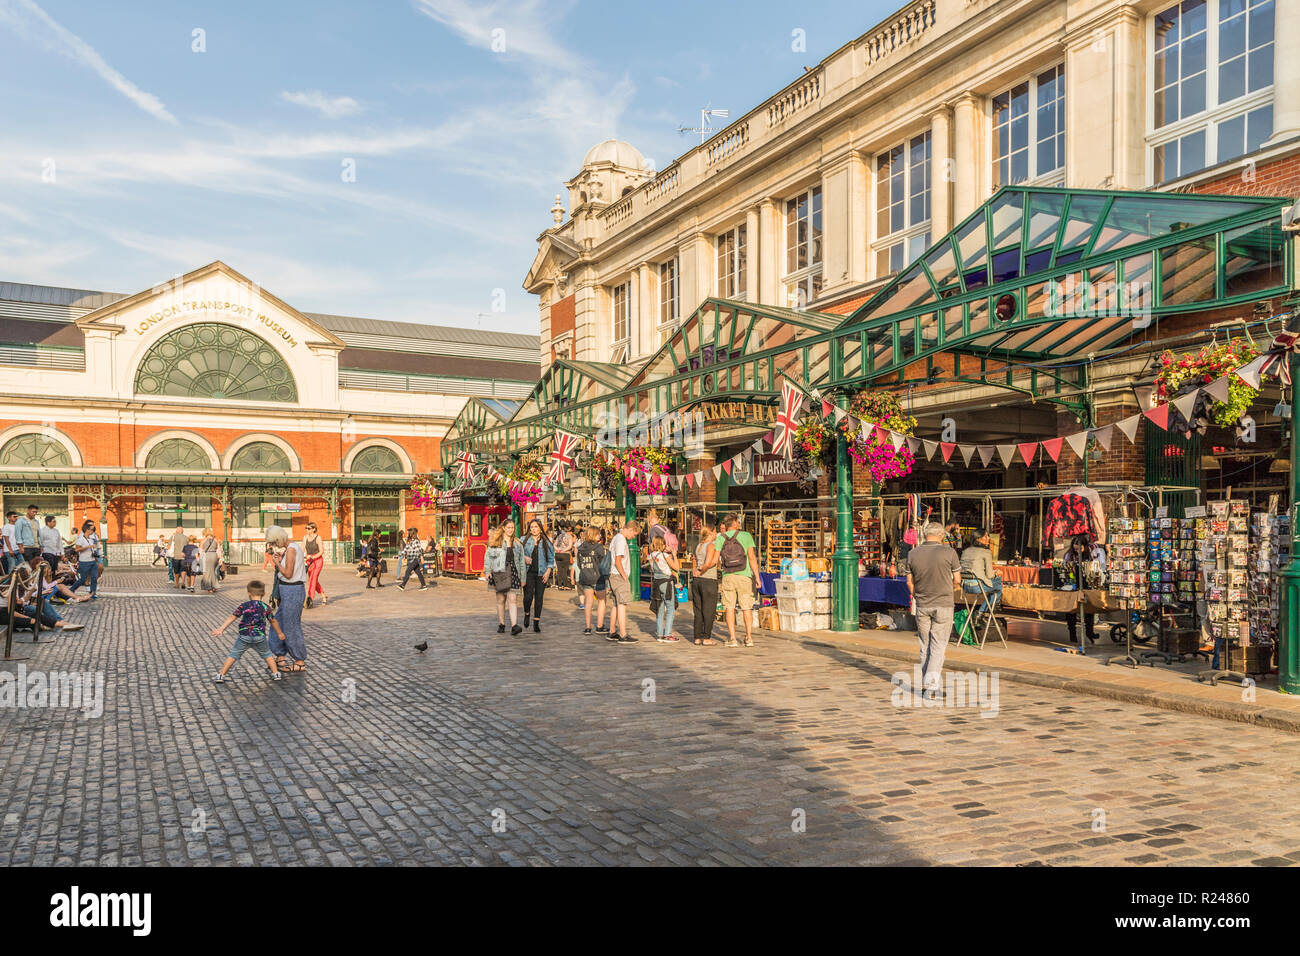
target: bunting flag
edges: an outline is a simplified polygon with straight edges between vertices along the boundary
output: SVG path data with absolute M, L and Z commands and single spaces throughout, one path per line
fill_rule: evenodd
M 896 452 L 900 451 L 905 443 L 907 436 L 901 433 L 890 431 L 890 443 Z
M 1186 422 L 1190 422 L 1195 406 L 1200 394 L 1200 389 L 1196 389 L 1186 395 L 1174 400 L 1172 404 Z
M 932 460 L 939 446 L 937 442 L 926 440 L 922 440 L 925 457 L 928 460 Z
M 1168 426 L 1169 412 L 1169 407 L 1166 403 L 1147 410 L 1144 414 L 1150 421 L 1162 430 L 1167 430 Z
M 981 445 L 976 447 L 981 461 L 982 466 L 987 467 L 992 459 L 996 450 L 993 445 Z
M 1053 463 L 1058 463 L 1064 439 L 1059 437 L 1040 442 L 1045 452 L 1050 458 Z
M 920 440 L 909 436 L 906 440 L 907 447 L 914 457 L 917 456 L 921 448 L 921 444 Z
M 1135 443 L 1137 429 L 1141 421 L 1143 416 L 1139 413 L 1117 422 L 1116 425 L 1125 436 L 1130 443 Z
M 556 429 L 553 444 L 553 450 L 551 454 L 551 465 L 541 481 L 543 486 L 553 484 L 562 484 L 566 478 L 569 470 L 575 466 L 581 440 L 579 436 Z
M 1019 443 L 1017 447 L 1026 465 L 1032 466 L 1037 453 L 1038 441 L 1033 442 Z
M 473 452 L 465 451 L 458 455 L 456 461 L 457 466 L 456 473 L 457 478 L 464 484 L 472 484 L 476 477 L 474 467 L 477 458 Z
M 1095 439 L 1104 450 L 1109 451 L 1111 445 L 1114 429 L 1113 425 L 1108 425 L 1103 427 L 1090 430 L 1090 436 Z
M 1008 468 L 1014 459 L 1016 448 L 1015 444 L 996 445 L 999 457 L 1002 461 L 1004 468 Z
M 833 406 L 833 414 L 836 426 L 840 423 L 847 414 L 844 409 L 838 406 Z
M 869 443 L 873 436 L 875 425 L 867 422 L 862 422 L 857 431 L 859 439 L 865 443 Z
M 762 453 L 762 440 L 760 439 L 752 443 L 750 447 L 756 453 Z
M 971 460 L 975 452 L 975 445 L 959 444 L 958 449 L 962 457 L 965 466 L 970 467 Z
M 1269 350 L 1261 357 L 1263 361 L 1259 366 L 1259 374 L 1272 375 L 1288 386 L 1292 384 L 1289 365 L 1289 356 L 1291 352 L 1300 352 L 1300 332 L 1280 332 L 1274 339 Z M 1260 361 L 1256 359 L 1250 365 Z
M 942 456 L 945 463 L 949 462 L 953 452 L 956 447 L 956 443 L 940 442 L 940 447 L 942 450 Z
M 823 418 L 829 417 L 833 414 L 834 406 L 829 400 L 824 398 L 821 400 L 822 414 Z
M 711 469 L 713 474 L 715 481 L 719 479 L 722 473 L 722 465 L 716 465 Z
M 1261 376 L 1270 358 L 1269 354 L 1265 353 L 1259 356 L 1246 365 L 1233 371 L 1235 375 L 1253 388 L 1259 389 Z
M 1227 402 L 1230 398 L 1230 379 L 1229 375 L 1225 375 L 1203 387 L 1202 391 L 1217 403 Z
M 1089 436 L 1089 434 L 1086 430 L 1072 435 L 1066 436 L 1066 441 L 1079 459 L 1083 460 Z
M 777 416 L 774 432 L 775 437 L 772 444 L 772 452 L 791 459 L 794 433 L 799 421 L 799 415 L 804 399 L 804 393 L 787 380 L 782 382 L 782 399 L 781 408 Z
M 722 467 L 726 474 L 730 476 L 735 462 L 735 458 L 731 458 L 723 463 Z

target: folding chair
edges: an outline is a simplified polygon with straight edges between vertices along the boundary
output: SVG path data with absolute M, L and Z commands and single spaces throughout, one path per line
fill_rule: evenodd
M 986 588 L 978 577 L 963 573 L 961 591 L 963 602 L 972 622 L 972 627 L 979 641 L 979 646 L 982 650 L 988 638 L 990 626 L 1005 648 L 1007 646 L 1005 634 L 993 603 L 993 594 Z M 974 583 L 978 593 L 972 593 L 967 588 L 967 583 Z M 981 614 L 983 618 L 981 631 Z

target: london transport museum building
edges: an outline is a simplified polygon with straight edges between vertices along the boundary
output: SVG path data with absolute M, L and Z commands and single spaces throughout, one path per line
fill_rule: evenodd
M 181 523 L 192 535 L 212 527 L 234 560 L 260 560 L 265 525 L 280 522 L 300 534 L 309 521 L 320 527 L 328 560 L 348 561 L 358 540 L 374 530 L 391 546 L 399 529 L 413 524 L 431 534 L 433 518 L 411 504 L 411 475 L 437 467 L 439 443 L 448 426 L 470 400 L 501 409 L 515 407 L 537 376 L 537 337 L 301 312 L 225 264 L 217 261 L 154 288 L 130 295 L 0 282 L 0 492 L 6 512 L 37 504 L 41 515 L 54 514 L 64 536 L 88 517 L 100 524 L 110 564 L 149 563 L 152 542 Z
M 651 169 L 635 147 L 614 139 L 593 147 L 555 207 L 523 286 L 539 298 L 543 376 L 509 421 L 463 417 L 439 449 L 447 488 L 463 453 L 506 474 L 529 458 L 545 463 L 557 430 L 579 436 L 585 455 L 566 487 L 539 502 L 598 512 L 596 442 L 610 422 L 649 422 L 640 435 L 613 440 L 615 456 L 634 443 L 669 444 L 684 421 L 696 426 L 693 444 L 674 449 L 666 502 L 690 540 L 694 515 L 743 509 L 765 552 L 783 546 L 766 522 L 793 516 L 795 500 L 815 500 L 807 554 L 833 566 L 834 629 L 857 628 L 856 567 L 894 539 L 910 499 L 965 526 L 992 525 L 1000 560 L 1052 556 L 1043 538 L 1043 501 L 1081 482 L 1101 491 L 1107 517 L 1172 515 L 1231 496 L 1248 510 L 1286 514 L 1293 495 L 1288 387 L 1269 375 L 1229 419 L 1241 383 L 1222 374 L 1298 327 L 1294 220 L 1300 188 L 1300 3 L 1295 0 L 1052 0 L 925 0 L 907 5 L 660 170 Z M 802 413 L 826 421 L 830 451 L 795 485 L 764 454 L 788 381 L 803 395 Z M 834 431 L 838 405 L 854 424 L 893 415 L 871 444 L 906 440 L 907 473 L 878 480 Z M 1193 387 L 1168 374 L 1186 358 L 1225 401 L 1194 399 L 1184 421 L 1161 404 Z M 1282 612 L 1282 686 L 1300 693 L 1296 626 Z M 788 481 L 755 481 L 761 465 Z M 632 512 L 632 494 L 603 507 Z

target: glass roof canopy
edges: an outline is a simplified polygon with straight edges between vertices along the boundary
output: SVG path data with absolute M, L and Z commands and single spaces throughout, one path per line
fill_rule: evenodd
M 1161 317 L 1243 303 L 1287 293 L 1295 280 L 1290 244 L 1281 229 L 1281 210 L 1294 199 L 1005 187 L 847 318 L 718 299 L 707 299 L 663 347 L 621 385 L 602 394 L 576 389 L 554 365 L 508 424 L 443 443 L 443 462 L 450 461 L 465 444 L 487 454 L 503 454 L 529 447 L 559 427 L 585 435 L 634 412 L 652 418 L 710 400 L 774 399 L 783 375 L 805 388 L 925 381 L 938 354 L 952 354 L 951 377 L 1009 387 L 1014 368 L 1052 366 L 1126 343 Z M 577 374 L 586 363 L 556 363 Z M 551 397 L 549 406 L 537 406 L 537 397 Z

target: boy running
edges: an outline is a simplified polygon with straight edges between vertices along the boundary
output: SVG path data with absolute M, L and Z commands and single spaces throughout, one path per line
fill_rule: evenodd
M 275 658 L 271 653 L 268 641 L 268 624 L 274 628 L 281 641 L 285 639 L 279 624 L 270 614 L 270 607 L 263 601 L 266 586 L 259 580 L 249 581 L 247 589 L 249 600 L 238 606 L 222 625 L 211 632 L 213 637 L 218 637 L 233 623 L 238 622 L 238 636 L 218 674 L 212 679 L 217 683 L 225 682 L 227 673 L 244 651 L 252 649 L 267 661 L 274 681 L 282 680 L 276 665 Z

